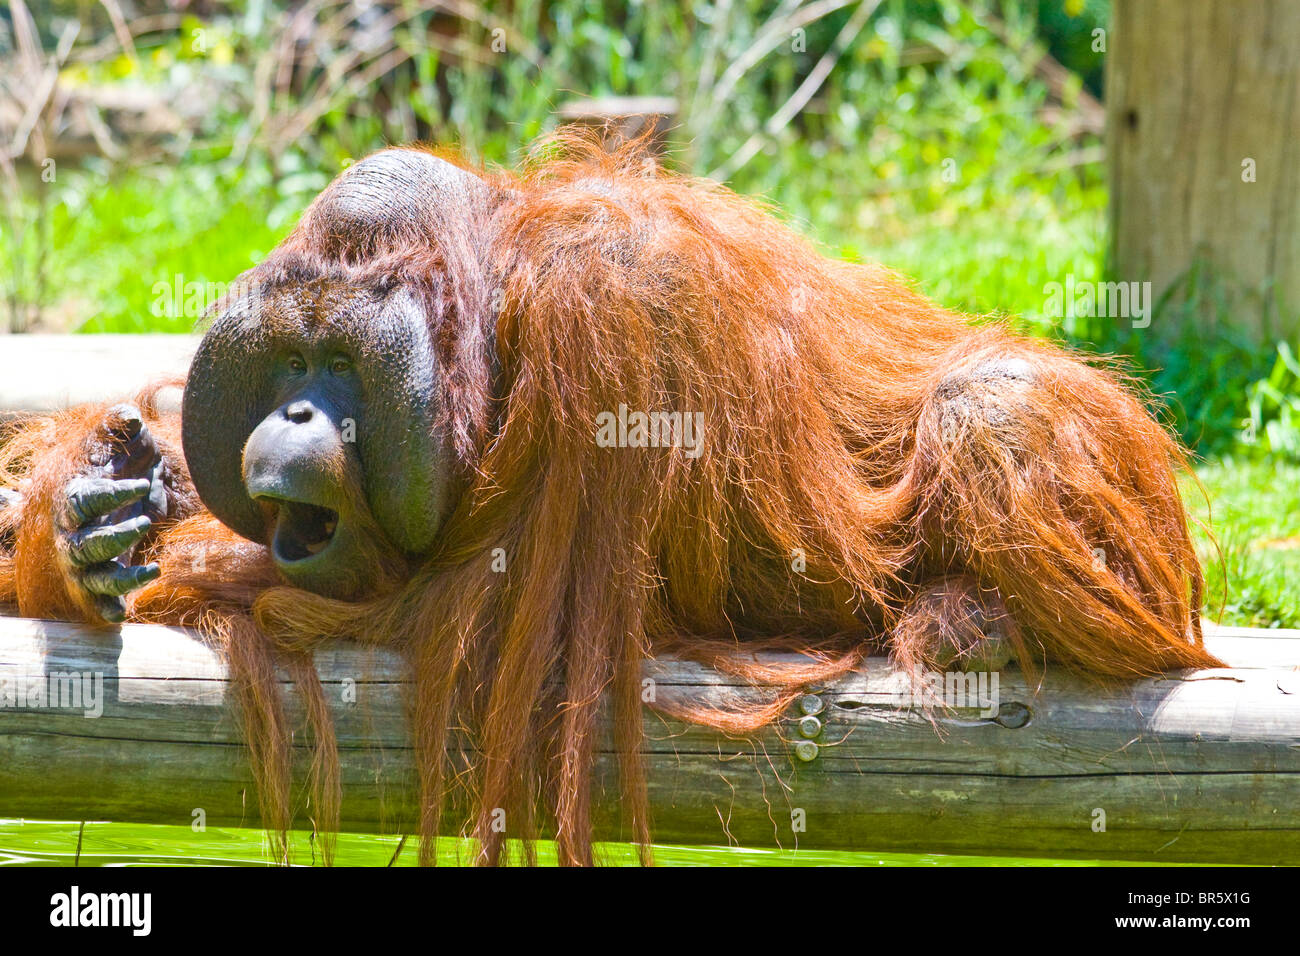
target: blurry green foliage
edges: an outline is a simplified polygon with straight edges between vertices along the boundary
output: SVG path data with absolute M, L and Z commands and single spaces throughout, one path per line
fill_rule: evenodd
M 89 330 L 178 328 L 148 313 L 149 287 L 169 273 L 221 282 L 268 247 L 321 185 L 348 162 L 386 143 L 421 138 L 454 143 L 486 163 L 517 164 L 535 138 L 556 125 L 555 107 L 575 95 L 675 95 L 682 109 L 671 143 L 670 165 L 702 175 L 720 171 L 757 134 L 763 147 L 729 176 L 733 189 L 766 197 L 782 215 L 838 256 L 879 260 L 917 278 L 924 290 L 956 308 L 976 313 L 1008 312 L 1041 333 L 1068 332 L 1040 319 L 1044 284 L 1066 273 L 1094 276 L 1103 233 L 1105 196 L 1100 166 L 1084 141 L 1044 115 L 1052 96 L 1033 71 L 1046 46 L 1036 29 L 1031 3 L 885 0 L 840 57 L 825 82 L 785 127 L 764 131 L 777 109 L 797 91 L 853 14 L 852 3 L 762 44 L 773 14 L 796 4 L 743 0 L 730 4 L 521 0 L 512 4 L 502 50 L 496 50 L 492 5 L 475 20 L 427 9 L 406 17 L 388 37 L 404 58 L 370 85 L 330 96 L 304 136 L 275 142 L 275 121 L 293 119 L 346 49 L 331 50 L 328 29 L 312 40 L 317 60 L 295 66 L 289 86 L 259 114 L 253 91 L 284 23 L 279 4 L 242 0 L 218 5 L 219 16 L 185 16 L 178 31 L 145 35 L 137 41 L 138 62 L 121 56 L 66 69 L 68 83 L 105 84 L 125 69 L 130 83 L 185 85 L 200 76 L 209 90 L 199 128 L 167 164 L 121 169 L 98 164 L 60 172 L 49 283 L 55 315 L 90 313 Z M 431 39 L 450 27 L 461 52 L 455 55 Z M 415 10 L 413 5 L 375 3 L 375 9 Z

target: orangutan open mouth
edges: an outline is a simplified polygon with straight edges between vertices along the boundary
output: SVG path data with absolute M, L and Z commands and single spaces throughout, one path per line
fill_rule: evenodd
M 277 559 L 284 562 L 298 562 L 314 557 L 324 551 L 334 539 L 339 517 L 337 512 L 326 507 L 297 501 L 280 499 L 275 501 L 277 512 L 272 548 Z

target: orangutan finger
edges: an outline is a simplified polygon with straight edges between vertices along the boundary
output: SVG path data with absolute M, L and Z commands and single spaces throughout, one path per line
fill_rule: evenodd
M 171 507 L 167 486 L 168 468 L 164 459 L 160 456 L 147 474 L 146 479 L 150 484 L 149 492 L 144 501 L 143 513 L 156 521 L 164 519 L 168 514 Z
M 75 566 L 84 567 L 106 561 L 124 553 L 137 543 L 151 528 L 152 522 L 147 516 L 139 516 L 117 524 L 73 533 L 68 536 L 68 557 Z
M 112 467 L 129 456 L 128 451 L 137 440 L 144 429 L 144 423 L 138 409 L 129 404 L 119 404 L 108 409 L 95 427 L 95 439 L 88 457 L 89 463 L 97 467 L 106 469 L 108 474 L 117 477 L 139 477 L 139 475 L 126 475 L 121 473 L 121 469 Z
M 109 462 L 109 472 L 113 478 L 138 478 L 148 476 L 151 470 L 161 459 L 152 434 L 146 425 L 141 422 L 132 430 L 131 437 L 117 446 L 117 450 Z
M 150 491 L 150 481 L 146 479 L 129 479 L 117 480 L 106 478 L 79 477 L 73 479 L 64 487 L 70 519 L 67 523 L 72 528 L 79 527 L 111 513 L 121 507 L 144 497 Z
M 126 607 L 124 598 L 118 596 L 94 595 L 93 603 L 96 610 L 104 620 L 110 623 L 122 623 L 126 617 Z
M 87 568 L 83 573 L 81 580 L 82 585 L 89 593 L 107 596 L 122 596 L 158 578 L 161 573 L 161 567 L 157 564 L 123 566 L 110 561 Z
M 106 413 L 101 427 L 107 440 L 117 445 L 125 446 L 135 439 L 144 429 L 144 423 L 139 409 L 131 403 L 122 403 L 112 406 Z

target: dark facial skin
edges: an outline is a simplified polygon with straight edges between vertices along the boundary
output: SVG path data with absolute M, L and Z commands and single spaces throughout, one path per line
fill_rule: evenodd
M 354 431 L 361 404 L 361 390 L 352 356 L 319 340 L 274 358 L 272 375 L 279 406 L 254 429 L 243 451 L 243 480 L 248 495 L 262 507 L 272 530 L 270 544 L 274 560 L 288 579 L 310 590 L 329 590 L 338 560 L 362 545 L 355 537 L 362 531 L 355 496 L 360 484 L 355 473 L 358 469 L 344 438 Z
M 267 545 L 286 582 L 328 596 L 351 600 L 374 590 L 378 576 L 398 563 L 429 551 L 449 507 L 450 459 L 438 434 L 433 382 L 438 374 L 422 312 L 405 293 L 375 294 L 332 279 L 294 286 L 231 309 L 214 323 L 197 352 L 186 389 L 183 426 L 186 455 L 200 496 L 218 518 L 242 534 Z

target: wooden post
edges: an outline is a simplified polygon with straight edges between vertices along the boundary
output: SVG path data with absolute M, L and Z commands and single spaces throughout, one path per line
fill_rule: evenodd
M 1110 178 L 1111 265 L 1115 280 L 1150 281 L 1156 299 L 1200 259 L 1222 272 L 1246 294 L 1229 299 L 1233 318 L 1247 333 L 1266 339 L 1300 332 L 1300 17 L 1292 0 L 1115 0 L 1105 56 Z
M 897 697 L 902 683 L 881 658 L 833 686 L 813 687 L 778 726 L 741 740 L 646 713 L 644 746 L 656 840 L 675 843 L 1201 862 L 1300 863 L 1300 636 L 1295 632 L 1224 630 L 1206 641 L 1234 667 L 1100 687 L 1053 672 L 1037 692 L 1013 669 L 1000 674 L 997 714 L 968 702 L 932 723 Z M 101 629 L 0 617 L 0 816 L 187 824 L 201 808 L 209 825 L 258 825 L 245 748 L 229 708 L 226 670 L 217 656 L 187 631 L 140 625 Z M 315 655 L 337 726 L 344 783 L 342 826 L 346 831 L 409 833 L 414 814 L 409 743 L 403 718 L 406 672 L 395 655 L 350 644 L 330 644 Z M 658 703 L 680 698 L 720 701 L 754 689 L 693 664 L 665 659 L 645 665 Z M 599 837 L 625 841 L 619 822 L 617 772 L 607 727 L 598 748 L 596 825 Z M 39 680 L 47 690 L 46 701 L 17 700 Z M 71 707 L 48 707 L 56 684 Z M 299 771 L 307 769 L 299 738 Z M 73 702 L 72 688 L 90 692 Z
M 558 114 L 563 121 L 602 128 L 612 144 L 648 133 L 652 151 L 661 156 L 665 150 L 667 133 L 675 121 L 678 107 L 674 99 L 663 97 L 605 97 L 601 98 L 572 100 L 560 106 Z

